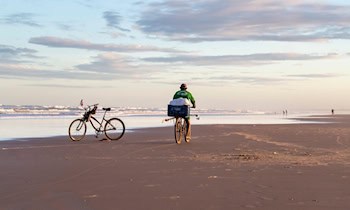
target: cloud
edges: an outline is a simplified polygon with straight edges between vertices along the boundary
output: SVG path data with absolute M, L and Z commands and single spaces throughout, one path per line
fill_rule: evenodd
M 262 85 L 281 84 L 292 81 L 299 81 L 307 79 L 323 79 L 340 76 L 336 74 L 319 73 L 311 74 L 305 74 L 275 75 L 271 77 L 252 74 L 252 75 L 233 74 L 232 71 L 216 71 L 214 75 L 212 70 L 190 74 L 185 69 L 183 72 L 177 67 L 175 72 L 169 68 L 169 65 L 151 65 L 146 63 L 142 63 L 134 58 L 110 52 L 106 52 L 93 57 L 90 62 L 77 65 L 69 69 L 48 69 L 32 64 L 16 62 L 12 63 L 0 63 L 0 78 L 11 78 L 24 79 L 28 80 L 28 78 L 45 79 L 96 80 L 102 81 L 125 80 L 143 80 L 152 81 L 155 83 L 170 83 L 178 81 L 178 75 L 182 75 L 187 74 L 187 81 L 197 84 L 205 84 L 221 85 L 223 84 L 228 85 L 240 83 L 243 84 Z M 284 56 L 270 56 L 283 61 Z M 260 58 L 260 55 L 251 55 L 251 58 Z M 204 60 L 209 58 L 200 58 Z M 298 56 L 294 56 L 296 59 Z
M 82 40 L 77 40 L 48 36 L 44 36 L 42 37 L 36 37 L 29 39 L 29 43 L 47 46 L 47 47 L 64 48 L 86 49 L 87 50 L 107 51 L 118 52 L 148 52 L 152 51 L 165 52 L 169 53 L 182 52 L 177 50 L 169 48 L 161 48 L 152 46 L 134 45 L 127 45 L 109 44 L 105 44 L 93 43 L 88 41 Z
M 9 79 L 14 78 L 27 80 L 28 78 L 47 79 L 65 79 L 88 80 L 111 80 L 116 78 L 109 75 L 94 73 L 95 72 L 90 73 L 79 71 L 74 69 L 68 70 L 46 69 L 44 69 L 30 65 L 26 65 L 18 63 L 16 64 L 4 64 L 0 63 L 0 78 L 4 78 Z
M 338 74 L 320 73 L 318 74 L 301 74 L 287 75 L 287 77 L 291 77 L 298 78 L 309 79 L 307 78 L 311 79 L 326 78 L 330 78 L 342 76 Z
M 23 56 L 33 56 L 37 51 L 32 49 L 26 48 L 17 48 L 12 46 L 6 45 L 0 45 L 0 56 L 3 57 L 3 56 L 8 57 L 12 57 L 20 55 Z
M 94 86 L 88 85 L 90 84 L 82 85 L 77 85 L 71 84 L 73 85 L 69 84 L 65 85 L 66 84 L 30 84 L 25 86 L 43 87 L 47 88 L 46 87 L 52 88 L 50 87 L 59 88 L 76 88 L 85 89 L 87 88 L 93 89 L 97 88 Z M 99 88 L 113 88 L 113 86 L 108 86 L 104 85 L 106 86 L 99 86 Z
M 65 31 L 73 31 L 74 30 L 73 26 L 69 25 L 70 24 L 60 23 L 56 23 L 57 27 L 62 30 Z
M 15 62 L 11 63 L 0 63 L 0 78 L 16 78 L 23 79 L 34 78 L 57 79 L 93 80 L 99 80 L 104 81 L 109 80 L 123 80 L 134 79 L 147 80 L 153 78 L 155 74 L 164 71 L 160 65 L 139 65 L 132 58 L 109 52 L 106 52 L 92 58 L 91 62 L 77 65 L 70 69 L 49 69 L 33 64 Z
M 160 67 L 155 65 L 145 65 L 147 64 L 139 65 L 136 61 L 129 57 L 124 56 L 114 53 L 109 52 L 107 53 L 103 53 L 95 57 L 93 57 L 91 62 L 86 64 L 81 64 L 74 67 L 80 71 L 86 72 L 90 72 L 109 75 L 111 77 L 121 79 L 126 79 L 135 78 L 142 79 L 147 78 L 152 75 L 158 72 L 162 71 Z
M 31 62 L 28 60 L 33 59 L 34 59 L 43 58 L 41 57 L 36 55 L 37 51 L 33 49 L 25 48 L 17 48 L 12 46 L 6 45 L 0 45 L 0 62 L 3 63 L 18 63 Z
M 192 77 L 190 81 L 193 83 L 199 84 L 203 83 L 204 84 L 208 84 L 208 83 L 216 85 L 230 85 L 239 83 L 243 84 L 256 85 L 284 85 L 290 82 L 298 82 L 306 80 L 334 78 L 342 76 L 338 74 L 324 73 L 314 74 L 303 74 L 285 75 L 281 74 L 281 75 L 276 74 L 273 76 L 267 76 L 253 75 L 255 74 L 249 75 L 235 74 L 229 73 L 225 73 L 217 76 L 211 76 L 212 74 L 203 75 L 199 77 Z
M 239 65 L 248 65 L 267 64 L 280 61 L 296 61 L 307 60 L 328 59 L 333 58 L 337 56 L 336 54 L 318 55 L 301 54 L 293 53 L 264 53 L 262 54 L 236 55 L 211 56 L 186 55 L 182 55 L 169 57 L 160 57 L 144 58 L 143 60 L 150 62 L 169 63 L 183 64 L 200 65 L 206 66 Z
M 121 75 L 126 75 L 131 73 L 130 69 L 134 69 L 131 71 L 134 71 L 139 67 L 135 66 L 137 65 L 133 66 L 128 62 L 128 58 L 125 57 L 114 53 L 104 53 L 92 58 L 93 61 L 89 62 L 91 63 L 77 65 L 76 68 L 82 71 L 90 72 L 103 73 L 109 73 Z
M 34 20 L 33 19 L 36 15 L 32 13 L 14 13 L 16 14 L 12 14 L 0 19 L 0 22 L 2 22 L 6 24 L 22 25 L 26 25 L 32 27 L 42 27 L 42 25 L 41 25 Z
M 334 39 L 350 39 L 350 6 L 344 6 L 321 3 L 316 1 L 301 1 L 257 0 L 229 0 L 225 1 L 219 0 L 200 0 L 194 1 L 180 0 L 176 1 L 166 0 L 159 3 L 150 3 L 148 8 L 141 15 L 137 23 L 140 29 L 147 34 L 155 34 L 173 40 L 192 42 L 209 41 L 255 40 L 274 41 L 314 41 Z
M 103 18 L 106 20 L 108 28 L 109 27 L 110 27 L 118 29 L 125 32 L 129 32 L 130 30 L 120 27 L 120 25 L 122 18 L 119 14 L 119 13 L 111 11 L 105 11 L 103 14 Z
M 106 34 L 112 38 L 115 39 L 122 37 L 127 37 L 131 39 L 135 39 L 136 38 L 132 35 L 129 35 L 122 32 L 112 31 L 113 32 L 109 31 L 108 31 L 106 32 L 99 32 L 102 34 Z
M 224 75 L 224 76 L 211 77 L 207 79 L 215 84 L 220 84 L 222 85 L 224 83 L 229 85 L 230 84 L 239 83 L 243 84 L 258 85 L 264 85 L 269 84 L 267 85 L 276 84 L 283 84 L 289 81 L 291 81 L 294 79 L 289 79 L 278 77 L 273 77 L 253 76 L 245 76 L 239 75 L 241 76 Z

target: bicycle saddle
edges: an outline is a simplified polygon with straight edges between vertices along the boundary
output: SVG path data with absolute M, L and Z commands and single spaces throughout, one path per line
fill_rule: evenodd
M 111 111 L 111 108 L 103 108 L 103 110 L 107 111 Z

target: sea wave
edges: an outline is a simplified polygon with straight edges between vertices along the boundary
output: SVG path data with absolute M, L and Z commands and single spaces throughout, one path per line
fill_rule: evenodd
M 81 116 L 84 112 L 84 108 L 80 106 L 76 107 L 57 105 L 0 105 L 0 118 L 4 119 L 13 118 L 39 118 L 56 117 L 60 117 L 65 118 L 75 116 Z M 111 107 L 111 112 L 107 113 L 110 115 L 119 116 L 152 116 L 167 115 L 167 108 L 155 108 L 133 107 Z M 194 114 L 211 115 L 243 115 L 247 114 L 260 115 L 269 114 L 266 112 L 246 110 L 235 110 L 213 109 L 195 109 L 190 112 Z M 97 115 L 102 115 L 104 112 L 100 106 L 97 111 Z

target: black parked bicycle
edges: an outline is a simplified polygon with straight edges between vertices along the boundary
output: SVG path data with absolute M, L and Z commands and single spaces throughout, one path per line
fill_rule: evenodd
M 70 124 L 68 132 L 69 132 L 69 136 L 72 141 L 79 141 L 83 139 L 86 135 L 87 127 L 86 122 L 90 122 L 96 133 L 97 138 L 99 134 L 104 133 L 107 138 L 111 140 L 118 140 L 124 135 L 125 131 L 125 126 L 122 120 L 118 118 L 114 118 L 108 119 L 105 118 L 107 112 L 112 110 L 109 108 L 103 108 L 104 112 L 105 111 L 102 119 L 100 123 L 93 115 L 95 114 L 98 107 L 98 104 L 94 104 L 86 107 L 85 112 L 82 118 L 76 119 Z

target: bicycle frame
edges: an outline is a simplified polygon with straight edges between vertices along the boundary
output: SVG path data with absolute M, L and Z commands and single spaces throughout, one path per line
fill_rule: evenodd
M 103 127 L 104 124 L 103 123 L 108 121 L 105 118 L 107 111 L 106 109 L 105 111 L 102 118 L 101 122 L 97 120 L 94 116 L 90 115 L 88 119 L 87 118 L 88 123 L 89 121 L 90 123 L 96 132 L 97 133 L 104 132 Z M 95 125 L 97 122 L 98 126 L 95 126 Z
M 96 132 L 101 132 L 103 131 L 102 127 L 103 129 L 103 122 L 107 120 L 104 119 L 104 117 L 100 123 L 95 117 L 91 116 L 89 120 L 89 121 L 91 125 L 94 129 Z M 96 122 L 98 125 L 99 126 L 95 126 Z

